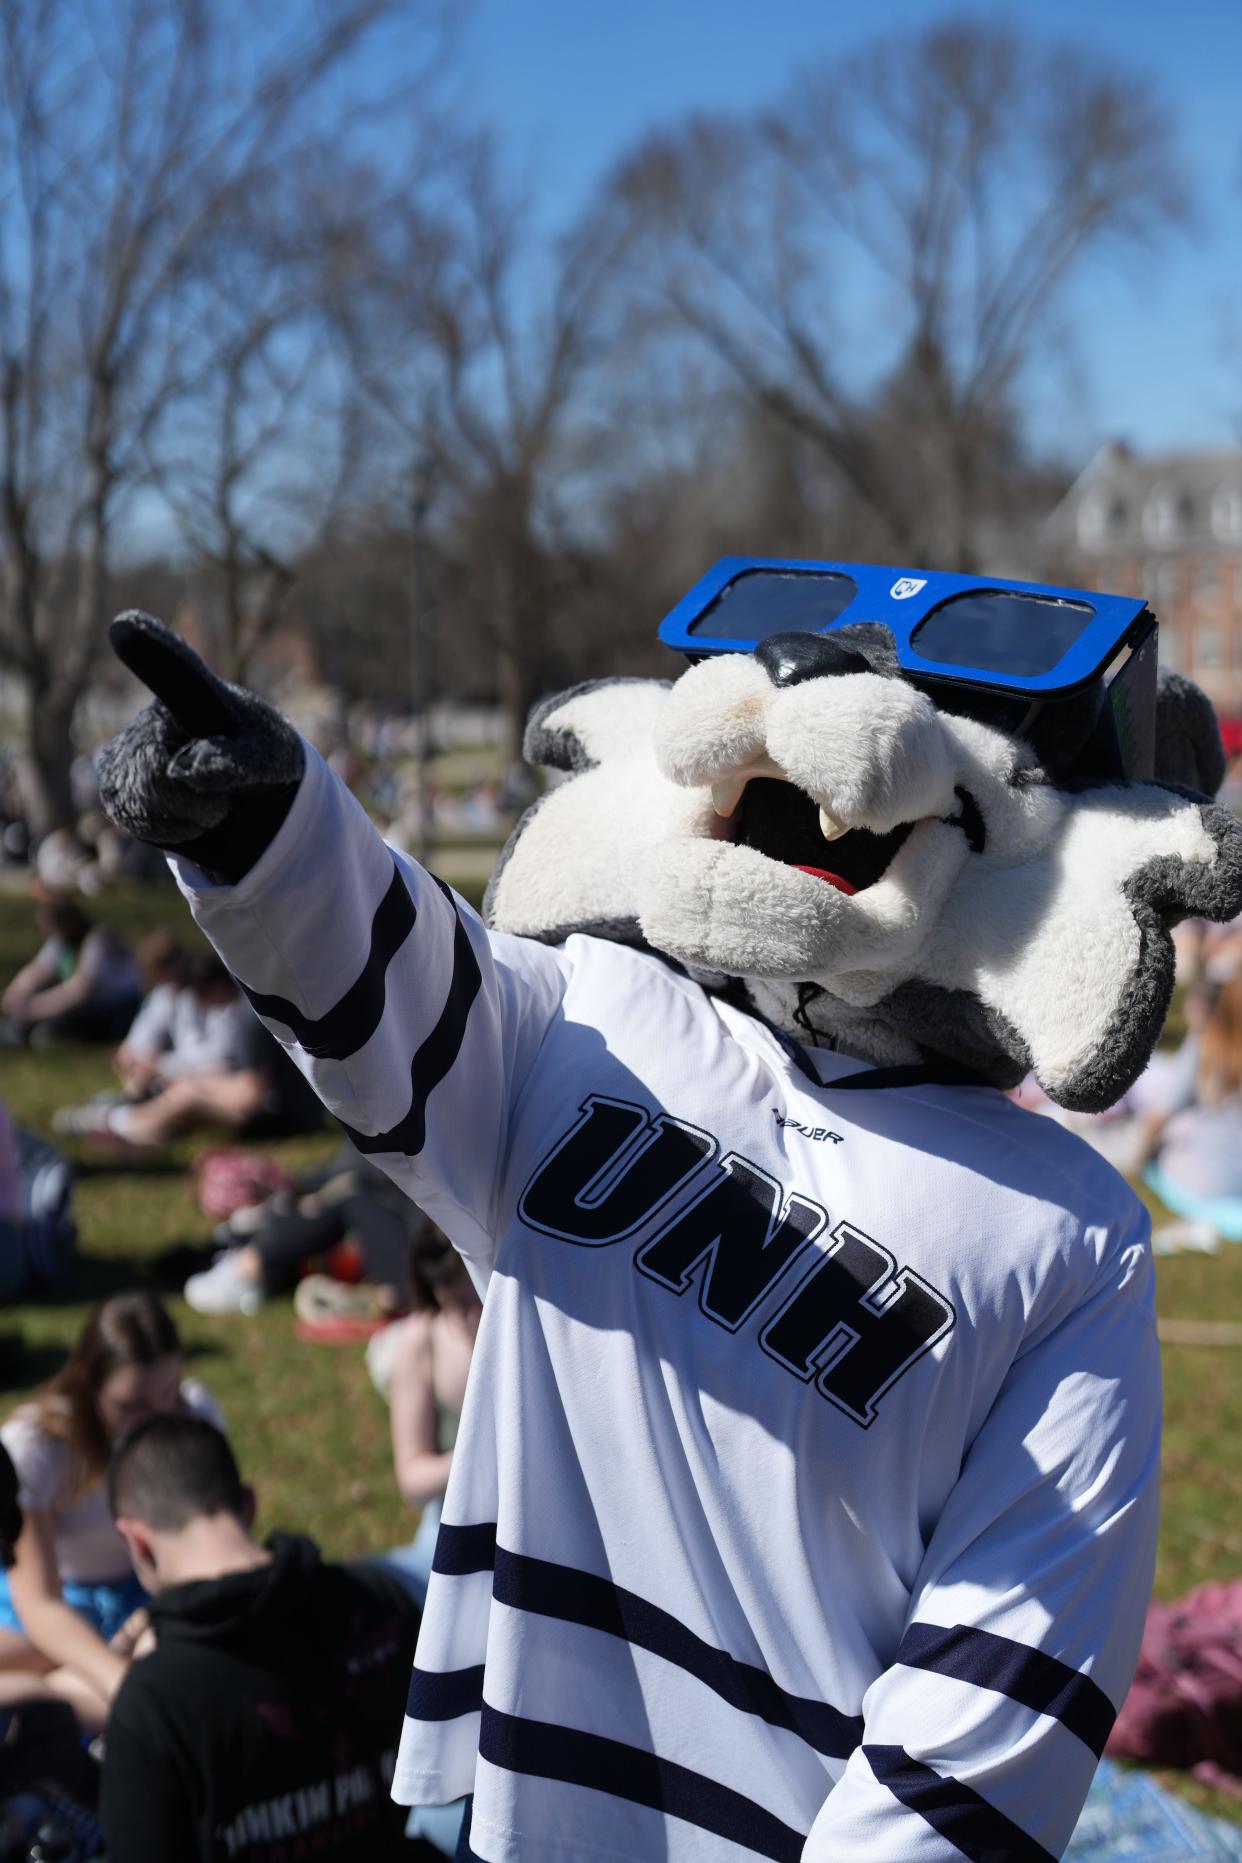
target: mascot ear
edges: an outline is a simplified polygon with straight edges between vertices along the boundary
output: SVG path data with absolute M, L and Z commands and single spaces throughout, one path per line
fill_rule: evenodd
M 1226 761 L 1216 714 L 1206 694 L 1190 680 L 1177 673 L 1161 669 L 1157 693 L 1155 778 L 1159 782 L 1176 785 L 1215 797 L 1225 777 Z
M 528 762 L 568 773 L 524 813 L 501 856 L 484 898 L 484 919 L 493 929 L 558 942 L 577 931 L 629 944 L 642 945 L 636 905 L 638 879 L 657 844 L 671 835 L 711 833 L 710 794 L 678 788 L 659 773 L 653 745 L 656 726 L 669 696 L 667 681 L 618 679 L 587 683 L 541 702 L 530 716 L 523 750 Z
M 1175 966 L 1170 927 L 1193 915 L 1224 922 L 1242 910 L 1242 825 L 1223 809 L 1164 788 L 1139 784 L 1085 790 L 1072 798 L 1063 831 L 1045 855 L 1019 865 L 969 870 L 953 895 L 936 936 L 945 955 L 955 951 L 962 960 L 951 980 L 978 1000 L 1001 1048 L 1029 1063 L 1049 1098 L 1070 1109 L 1098 1113 L 1113 1104 L 1143 1070 L 1159 1037 L 1172 993 Z

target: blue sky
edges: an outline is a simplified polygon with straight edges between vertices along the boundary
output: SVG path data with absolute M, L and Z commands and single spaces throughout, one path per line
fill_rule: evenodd
M 1067 460 L 1085 459 L 1102 438 L 1121 433 L 1144 450 L 1242 444 L 1242 0 L 1018 0 L 1002 16 L 1043 39 L 1076 41 L 1153 81 L 1178 128 L 1187 170 L 1201 202 L 1198 224 L 1163 248 L 1158 263 L 1095 272 L 1071 307 L 1078 334 L 1073 384 L 1049 384 L 1040 439 Z M 462 44 L 464 86 L 474 112 L 497 125 L 518 167 L 530 175 L 549 224 L 570 217 L 614 159 L 642 132 L 694 109 L 751 107 L 768 99 L 800 64 L 842 56 L 879 32 L 917 29 L 953 10 L 921 0 L 873 0 L 869 6 L 812 0 L 477 0 Z

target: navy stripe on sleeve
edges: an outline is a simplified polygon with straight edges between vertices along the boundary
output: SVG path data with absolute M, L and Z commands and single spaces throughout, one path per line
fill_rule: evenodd
M 443 1672 L 427 1671 L 414 1667 L 407 1699 L 406 1714 L 411 1718 L 424 1721 L 438 1721 L 454 1719 L 466 1714 L 479 1712 L 481 1708 L 484 1669 L 482 1664 L 465 1669 Z
M 287 1025 L 304 1051 L 315 1058 L 342 1060 L 357 1052 L 375 1034 L 385 1007 L 387 967 L 415 925 L 417 908 L 401 873 L 394 863 L 393 879 L 373 918 L 368 956 L 358 977 L 336 1004 L 320 1018 L 308 1016 L 285 997 L 253 990 L 240 979 L 236 979 L 258 1016 Z
M 916 1622 L 908 1628 L 897 1651 L 896 1662 L 948 1676 L 997 1692 L 1037 1713 L 1055 1717 L 1099 1758 L 1102 1754 L 1117 1713 L 1109 1699 L 1093 1681 L 1049 1654 L 996 1634 L 960 1624 L 949 1628 Z
M 447 885 L 436 879 L 453 911 L 455 921 L 452 978 L 444 1007 L 434 1028 L 414 1055 L 411 1065 L 411 1104 L 404 1118 L 389 1131 L 374 1135 L 362 1134 L 342 1120 L 338 1122 L 363 1155 L 396 1151 L 412 1157 L 421 1153 L 426 1137 L 426 1105 L 432 1090 L 448 1075 L 460 1051 L 472 1005 L 482 985 L 481 971 L 466 928 Z
M 740 1660 L 701 1639 L 670 1613 L 608 1580 L 576 1569 L 497 1549 L 493 1596 L 509 1607 L 598 1630 L 642 1648 L 694 1676 L 733 1707 L 798 1735 L 823 1755 L 844 1759 L 861 1743 L 863 1718 L 846 1715 L 828 1704 L 784 1691 L 765 1670 Z
M 451 1525 L 442 1521 L 438 1529 L 432 1571 L 448 1576 L 466 1576 L 492 1569 L 496 1555 L 496 1524 L 491 1522 Z
M 673 1816 L 777 1863 L 799 1863 L 806 1837 L 741 1793 L 682 1766 L 625 1743 L 572 1728 L 503 1714 L 483 1703 L 479 1752 L 489 1763 L 509 1771 L 574 1785 L 646 1806 L 667 1816 Z
M 899 1745 L 866 1745 L 863 1749 L 873 1774 L 899 1801 L 922 1818 L 973 1863 L 1055 1863 L 1051 1854 L 968 1786 L 950 1776 L 942 1776 L 911 1756 Z

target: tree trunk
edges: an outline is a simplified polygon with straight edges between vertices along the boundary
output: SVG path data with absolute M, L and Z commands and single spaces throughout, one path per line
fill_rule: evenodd
M 75 754 L 71 732 L 75 701 L 32 678 L 28 693 L 26 742 L 20 763 L 21 789 L 32 837 L 36 842 L 55 829 L 75 826 L 76 818 L 71 785 L 71 765 Z
M 519 629 L 512 625 L 505 628 L 496 641 L 499 694 L 504 715 L 504 733 L 502 745 L 507 762 L 520 761 L 527 718 L 535 702 L 543 694 L 529 649 L 524 647 Z

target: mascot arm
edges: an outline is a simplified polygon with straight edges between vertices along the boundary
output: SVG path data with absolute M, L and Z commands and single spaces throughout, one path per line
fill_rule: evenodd
M 242 784 L 223 790 L 225 807 L 212 810 L 209 878 L 199 836 L 180 829 L 203 816 L 195 775 L 209 760 L 215 769 L 252 752 L 225 737 L 223 750 L 185 730 L 185 710 L 204 706 L 204 687 L 214 676 L 178 641 L 180 671 L 195 682 L 189 701 L 151 706 L 107 749 L 101 786 L 108 811 L 130 828 L 139 817 L 149 831 L 142 836 L 170 848 L 173 870 L 197 920 L 270 1030 L 281 1041 L 357 1146 L 424 1207 L 483 1276 L 492 1259 L 510 1115 L 563 993 L 566 964 L 562 953 L 530 941 L 490 935 L 470 907 L 424 870 L 388 847 L 348 789 L 278 715 L 262 707 L 265 737 L 275 726 L 295 742 L 297 779 L 256 850 L 250 794 Z M 139 669 L 158 690 L 169 691 L 166 666 Z M 166 631 L 148 622 L 146 636 L 164 653 Z M 222 688 L 230 704 L 239 688 Z
M 1151 1589 L 1157 1528 L 1160 1380 L 1151 1259 L 1135 1224 L 1091 1297 L 1017 1360 L 964 1461 L 962 1474 L 931 1534 L 897 1658 L 865 1695 L 865 1737 L 818 1816 L 803 1852 L 804 1863 L 849 1856 L 856 1863 L 960 1863 L 961 1856 L 1060 1857 L 1077 1820 L 1106 1738 L 1132 1678 Z
M 529 941 L 490 936 L 468 904 L 411 860 L 387 847 L 352 794 L 308 745 L 305 776 L 285 823 L 266 853 L 235 887 L 213 887 L 189 863 L 173 859 L 174 872 L 198 923 L 241 984 L 258 1015 L 287 1049 L 350 1138 L 433 1217 L 469 1260 L 485 1271 L 492 1261 L 510 1113 L 562 997 L 564 961 L 560 953 Z

